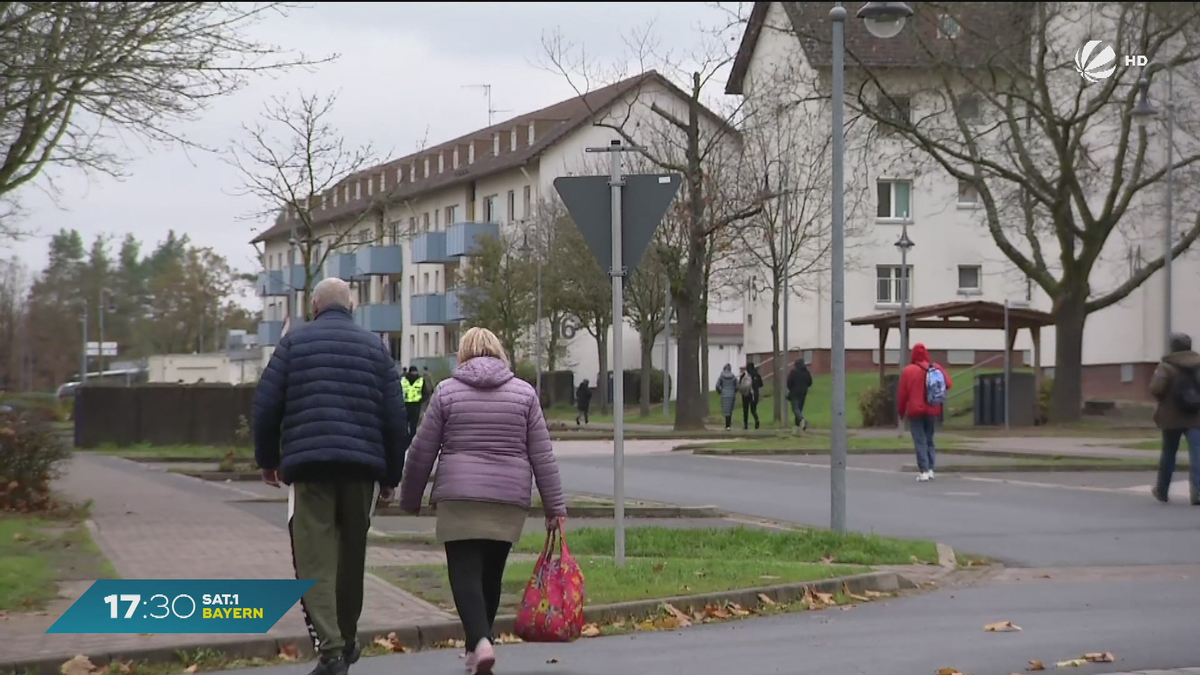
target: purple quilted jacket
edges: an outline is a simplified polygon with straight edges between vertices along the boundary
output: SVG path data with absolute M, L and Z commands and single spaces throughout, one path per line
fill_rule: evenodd
M 438 385 L 409 449 L 400 490 L 400 503 L 403 510 L 418 510 L 435 461 L 440 461 L 430 502 L 465 500 L 513 504 L 528 508 L 531 504 L 531 483 L 535 480 L 547 517 L 566 517 L 566 505 L 547 427 L 533 386 L 515 377 L 502 360 L 478 356 L 459 365 L 451 377 Z

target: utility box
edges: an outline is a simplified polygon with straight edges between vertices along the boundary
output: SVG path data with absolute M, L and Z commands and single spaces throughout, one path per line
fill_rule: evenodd
M 975 380 L 974 419 L 975 426 L 1003 426 L 1005 422 L 1005 399 L 1007 393 L 1009 421 L 1010 426 L 1030 427 L 1035 425 L 1037 420 L 1038 395 L 1034 373 L 1021 373 L 1009 374 L 1009 383 L 1010 391 L 1005 391 L 1005 378 L 1003 374 L 986 374 L 977 376 Z

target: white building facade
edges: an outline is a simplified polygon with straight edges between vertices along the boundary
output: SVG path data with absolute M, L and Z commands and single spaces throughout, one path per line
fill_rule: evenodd
M 921 155 L 921 151 L 869 130 L 862 120 L 847 129 L 847 195 L 857 190 L 869 196 L 865 207 L 847 215 L 852 260 L 845 280 L 845 315 L 848 320 L 898 309 L 905 284 L 901 274 L 901 254 L 896 245 L 905 227 L 915 245 L 909 252 L 908 306 L 921 307 L 975 299 L 1053 312 L 1049 297 L 1002 253 L 990 235 L 977 191 L 938 168 L 905 169 L 907 158 Z M 1084 394 L 1088 398 L 1144 399 L 1150 374 L 1164 352 L 1164 275 L 1160 270 L 1121 301 L 1089 316 L 1083 340 Z M 828 95 L 828 63 L 814 63 L 809 48 L 798 39 L 782 2 L 755 3 L 727 91 L 753 99 L 760 106 L 769 106 L 778 81 L 817 83 L 826 89 L 789 92 L 798 99 Z M 1143 190 L 1143 210 L 1129 213 L 1113 233 L 1089 280 L 1095 295 L 1122 285 L 1144 262 L 1161 256 L 1165 248 L 1161 185 Z M 790 298 L 790 355 L 805 354 L 821 371 L 827 368 L 830 345 L 830 285 L 826 273 L 814 291 Z M 911 330 L 910 345 L 921 341 L 952 366 L 963 367 L 978 364 L 1000 367 L 1005 341 L 1001 331 Z M 1200 341 L 1199 290 L 1194 282 L 1200 272 L 1200 257 L 1194 249 L 1174 260 L 1173 330 L 1190 333 Z M 900 335 L 892 330 L 885 354 L 880 355 L 878 332 L 869 326 L 846 326 L 847 366 L 854 370 L 875 370 L 882 355 L 888 364 L 908 361 L 899 354 Z M 771 294 L 746 293 L 745 318 L 745 353 L 762 358 L 771 353 Z M 854 12 L 864 3 L 848 3 L 847 41 L 878 60 L 897 52 L 890 44 L 868 46 L 869 37 Z M 893 91 L 899 91 L 933 75 L 901 63 L 874 72 Z M 1079 44 L 1105 33 L 1086 19 L 1055 33 L 1066 44 Z M 934 103 L 917 94 L 904 102 L 913 121 L 933 113 Z M 1052 327 L 1041 330 L 1041 364 L 1054 367 L 1055 335 Z M 828 11 L 834 3 L 788 3 L 805 6 L 823 22 L 809 29 L 829 33 Z M 853 116 L 850 107 L 862 81 L 847 58 L 847 120 Z M 1163 139 L 1152 134 L 1148 159 L 1154 169 L 1162 166 Z M 956 39 L 953 21 L 943 16 L 931 41 Z M 1032 365 L 1032 346 L 1028 333 L 1022 333 L 1014 346 L 1027 365 Z M 1194 222 L 1196 212 L 1180 213 L 1176 206 L 1176 240 Z M 828 137 L 831 127 L 826 108 L 811 129 Z M 1053 264 L 1056 244 L 1049 236 L 1045 255 Z M 1062 77 L 1078 77 L 1070 66 L 1070 48 Z M 953 3 L 964 8 L 1007 3 Z M 793 115 L 814 115 L 811 108 L 799 107 Z
M 591 123 L 615 105 L 632 112 L 629 123 L 637 125 L 637 115 L 648 115 L 651 103 L 677 110 L 684 104 L 683 94 L 660 75 L 650 72 L 590 93 L 489 127 L 350 177 L 331 190 L 314 210 L 316 251 L 335 242 L 315 280 L 332 275 L 349 281 L 356 295 L 354 315 L 359 324 L 381 336 L 398 365 L 425 367 L 442 376 L 454 367 L 463 316 L 458 300 L 458 280 L 482 238 L 527 227 L 537 219 L 539 206 L 556 198 L 552 182 L 559 176 L 592 173 L 587 147 L 606 146 L 619 134 Z M 265 364 L 283 329 L 285 319 L 302 320 L 305 270 L 293 239 L 299 227 L 292 213 L 254 240 L 264 251 L 265 269 L 259 276 L 258 293 L 264 300 L 259 335 Z M 596 341 L 581 328 L 567 325 L 560 336 L 568 345 L 566 358 L 556 369 L 574 371 L 576 383 L 585 378 L 596 384 L 599 367 Z M 638 333 L 626 322 L 623 355 L 626 370 L 639 368 Z M 725 311 L 718 305 L 710 309 L 709 322 L 741 321 L 741 310 L 736 301 Z

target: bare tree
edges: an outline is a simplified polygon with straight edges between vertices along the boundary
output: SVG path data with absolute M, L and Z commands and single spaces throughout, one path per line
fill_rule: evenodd
M 0 370 L 0 389 L 13 389 L 20 385 L 27 387 L 31 385 L 28 369 L 30 345 L 28 341 L 27 319 L 28 313 L 26 305 L 30 281 L 27 270 L 16 258 L 0 261 Z
M 731 122 L 737 110 L 720 116 L 705 106 L 705 93 L 731 59 L 720 44 L 710 44 L 691 60 L 694 65 L 682 70 L 684 86 L 675 85 L 665 76 L 646 69 L 655 49 L 648 30 L 629 40 L 644 74 L 636 90 L 608 110 L 592 110 L 594 125 L 615 131 L 628 144 L 641 148 L 644 155 L 659 170 L 681 173 L 684 183 L 682 195 L 683 234 L 680 247 L 670 252 L 660 246 L 660 259 L 672 278 L 672 291 L 679 324 L 678 379 L 675 429 L 703 428 L 707 409 L 707 398 L 702 394 L 700 344 L 707 330 L 706 282 L 711 236 L 727 226 L 760 213 L 761 205 L 755 202 L 714 217 L 708 167 L 717 157 L 739 143 L 739 137 Z M 592 83 L 603 79 L 582 52 L 555 35 L 542 39 L 549 68 L 561 74 L 587 105 Z
M 666 271 L 659 260 L 657 250 L 652 250 L 643 259 L 624 285 L 624 307 L 626 315 L 639 334 L 640 360 L 640 413 L 643 418 L 651 414 L 651 377 L 653 370 L 653 351 L 656 339 L 665 329 L 668 322 L 666 295 L 670 286 Z M 664 379 L 667 370 L 664 362 Z
M 301 93 L 295 101 L 287 97 L 277 97 L 266 103 L 260 121 L 243 127 L 247 139 L 234 142 L 225 160 L 241 174 L 242 182 L 234 194 L 256 198 L 262 206 L 248 214 L 247 219 L 262 221 L 270 217 L 277 227 L 291 222 L 290 232 L 305 272 L 300 290 L 307 298 L 315 277 L 332 253 L 346 246 L 365 242 L 353 237 L 361 224 L 369 222 L 377 225 L 375 237 L 382 237 L 387 202 L 400 183 L 395 180 L 388 182 L 386 169 L 382 168 L 366 175 L 376 164 L 375 154 L 370 144 L 353 148 L 328 120 L 338 97 Z M 364 198 L 358 207 L 349 210 L 341 208 Z
M 463 315 L 467 325 L 485 327 L 495 333 L 514 363 L 519 360 L 529 327 L 533 324 L 535 308 L 534 293 L 535 275 L 530 261 L 520 258 L 512 233 L 495 238 L 489 237 L 481 239 L 479 250 L 462 272 L 459 295 Z
M 601 403 L 601 411 L 605 413 L 609 410 L 608 393 L 608 362 L 609 332 L 613 327 L 612 290 L 610 279 L 603 271 L 571 218 L 566 214 L 554 221 L 555 255 L 571 262 L 570 271 L 555 281 L 561 285 L 561 301 L 588 334 L 596 340 L 599 371 L 598 375 L 597 390 Z M 623 373 L 613 373 L 613 386 L 623 386 Z
M 150 142 L 176 142 L 202 148 L 171 129 L 175 122 L 191 120 L 213 100 L 240 90 L 255 74 L 317 63 L 248 37 L 248 30 L 264 18 L 285 15 L 289 5 L 280 3 L 181 2 L 9 2 L 0 5 L 0 119 L 0 200 L 9 200 L 12 192 L 33 180 L 48 166 L 76 168 L 120 176 L 123 160 L 111 146 L 117 134 Z M 9 218 L 0 219 L 0 238 L 18 234 Z
M 978 197 L 981 225 L 1004 257 L 1050 297 L 1056 321 L 1053 419 L 1072 422 L 1081 416 L 1083 336 L 1088 316 L 1120 302 L 1164 266 L 1168 252 L 1148 242 L 1161 236 L 1141 225 L 1162 220 L 1150 199 L 1167 172 L 1166 163 L 1153 160 L 1165 139 L 1137 129 L 1130 114 L 1136 101 L 1138 73 L 1117 56 L 1113 75 L 1093 84 L 1075 73 L 1071 56 L 1100 26 L 1118 54 L 1138 54 L 1165 63 L 1185 86 L 1176 85 L 1177 205 L 1192 221 L 1180 228 L 1168 255 L 1179 256 L 1200 236 L 1200 211 L 1197 207 L 1196 165 L 1200 158 L 1197 119 L 1177 97 L 1194 97 L 1200 48 L 1200 7 L 1191 3 L 1112 3 L 917 3 L 911 25 L 888 53 L 925 72 L 925 78 L 900 83 L 889 75 L 885 64 L 855 22 L 848 23 L 848 62 L 856 73 L 847 103 L 875 124 L 880 133 L 904 143 L 893 164 L 911 167 L 931 166 L 958 180 L 960 189 Z M 788 27 L 808 54 L 828 58 L 827 9 L 820 3 L 783 3 L 791 19 Z M 1130 243 L 1164 251 L 1139 266 L 1126 266 Z M 808 91 L 822 91 L 817 82 L 809 82 Z M 1100 283 L 1096 271 L 1115 281 Z

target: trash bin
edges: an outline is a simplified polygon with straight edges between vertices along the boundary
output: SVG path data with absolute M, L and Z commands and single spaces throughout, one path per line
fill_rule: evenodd
M 1006 392 L 1004 374 L 986 374 L 977 376 L 975 380 L 974 420 L 975 426 L 1003 426 L 1005 422 L 1005 399 L 1007 394 L 1009 405 L 1009 426 L 1034 426 L 1037 418 L 1037 396 L 1034 373 L 1010 373 L 1009 384 L 1011 391 Z

